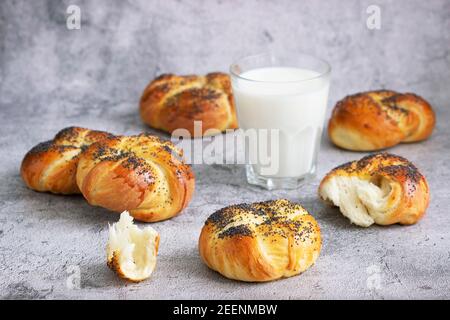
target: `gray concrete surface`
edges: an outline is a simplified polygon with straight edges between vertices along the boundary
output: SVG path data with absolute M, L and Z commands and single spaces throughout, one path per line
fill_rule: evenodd
M 235 299 L 258 298 L 278 299 L 343 298 L 381 299 L 396 298 L 450 298 L 450 196 L 450 1 L 276 1 L 37 1 L 0 1 L 0 298 L 163 299 Z M 368 89 L 385 88 L 415 92 L 427 98 L 435 108 L 438 116 L 437 128 L 431 139 L 422 143 L 394 147 L 391 151 L 408 158 L 418 166 L 428 179 L 431 190 L 431 203 L 425 218 L 414 226 L 373 227 L 364 229 L 353 226 L 334 209 L 328 208 L 319 201 L 316 192 L 320 178 L 332 167 L 363 155 L 335 149 L 324 136 L 317 178 L 297 190 L 268 192 L 245 184 L 243 167 L 228 165 L 195 165 L 197 188 L 194 199 L 182 215 L 171 220 L 153 225 L 162 235 L 157 269 L 150 280 L 137 284 L 128 284 L 119 279 L 105 266 L 105 248 L 108 224 L 116 221 L 118 216 L 103 209 L 89 206 L 80 196 L 58 196 L 37 193 L 27 189 L 20 179 L 18 169 L 24 153 L 36 143 L 48 139 L 63 126 L 77 125 L 127 134 L 150 130 L 143 126 L 137 113 L 137 103 L 142 89 L 153 76 L 162 72 L 199 73 L 215 70 L 226 70 L 232 60 L 242 54 L 256 52 L 270 46 L 287 49 L 295 60 L 295 52 L 304 51 L 320 55 L 333 65 L 333 76 L 329 107 L 346 94 Z M 247 284 L 228 280 L 209 270 L 202 263 L 197 252 L 197 240 L 204 220 L 217 209 L 233 203 L 270 199 L 284 197 L 302 203 L 318 220 L 322 228 L 324 244 L 318 263 L 301 276 L 264 284 Z M 67 30 L 65 10 L 69 4 L 79 4 L 82 14 L 81 30 Z M 366 7 L 376 3 L 381 9 L 381 30 L 369 30 L 366 26 Z M 67 285 L 77 278 L 76 269 L 80 271 L 80 289 Z

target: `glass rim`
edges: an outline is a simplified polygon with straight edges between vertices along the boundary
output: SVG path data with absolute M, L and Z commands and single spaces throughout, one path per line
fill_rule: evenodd
M 312 58 L 317 60 L 325 65 L 325 71 L 320 73 L 319 74 L 309 78 L 298 80 L 281 81 L 277 81 L 257 80 L 244 77 L 234 72 L 233 67 L 237 66 L 239 65 L 239 61 L 257 57 L 265 55 L 274 56 L 273 52 L 269 51 L 265 51 L 267 52 L 262 52 L 242 57 L 236 60 L 230 65 L 229 70 L 230 74 L 235 77 L 249 82 L 262 83 L 272 83 L 276 84 L 295 83 L 299 83 L 303 82 L 310 81 L 321 78 L 330 74 L 332 69 L 330 64 L 325 60 L 316 56 L 309 54 L 300 52 L 298 54 Z

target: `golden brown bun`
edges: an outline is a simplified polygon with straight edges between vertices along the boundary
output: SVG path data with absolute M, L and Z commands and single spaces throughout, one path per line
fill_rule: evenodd
M 118 212 L 128 210 L 133 217 L 140 221 L 151 222 L 159 221 L 173 217 L 186 207 L 192 196 L 194 189 L 194 175 L 191 167 L 182 161 L 182 151 L 178 149 L 169 141 L 163 141 L 154 136 L 142 134 L 135 136 L 121 136 L 113 137 L 91 145 L 87 150 L 80 155 L 76 178 L 78 186 L 84 196 L 90 204 L 103 207 Z
M 332 142 L 342 148 L 357 151 L 372 151 L 387 148 L 400 143 L 421 141 L 428 138 L 432 133 L 435 123 L 435 114 L 429 103 L 422 98 L 412 93 L 401 94 L 393 91 L 383 90 L 360 93 L 349 96 L 338 102 L 334 108 L 328 126 L 328 133 Z
M 171 74 L 165 74 L 158 77 L 151 82 L 146 88 L 140 100 L 140 114 L 143 121 L 151 127 L 171 133 L 175 130 L 180 128 L 187 129 L 192 137 L 204 135 L 206 130 L 211 129 L 216 129 L 220 131 L 237 128 L 237 123 L 233 98 L 229 76 L 223 73 L 210 73 L 205 76 L 178 76 Z M 202 132 L 198 133 L 194 132 L 194 121 L 202 121 Z
M 76 183 L 75 175 L 80 152 L 93 143 L 112 136 L 111 134 L 100 131 L 96 131 L 78 127 L 69 127 L 60 131 L 52 140 L 40 143 L 31 149 L 25 156 L 22 162 L 20 171 L 22 178 L 28 187 L 37 191 L 46 192 L 46 191 L 59 194 L 67 194 L 80 193 Z
M 199 241 L 199 252 L 204 262 L 212 269 L 231 279 L 253 282 L 269 281 L 296 275 L 305 271 L 316 261 L 321 249 L 321 236 L 319 226 L 313 217 L 302 207 L 285 199 L 249 204 L 233 205 L 217 211 L 208 218 L 202 230 Z
M 321 198 L 339 207 L 344 216 L 348 217 L 352 223 L 362 226 L 367 227 L 375 223 L 381 225 L 387 225 L 399 223 L 407 225 L 416 223 L 424 214 L 429 204 L 429 188 L 425 178 L 412 163 L 402 157 L 386 153 L 379 153 L 367 156 L 358 161 L 349 162 L 334 169 L 324 177 L 320 185 L 319 192 Z

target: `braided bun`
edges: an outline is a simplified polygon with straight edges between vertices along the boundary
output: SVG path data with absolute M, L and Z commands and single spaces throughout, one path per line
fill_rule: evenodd
M 191 167 L 182 161 L 182 151 L 178 149 L 169 141 L 164 141 L 154 136 L 142 134 L 134 136 L 121 136 L 113 137 L 91 145 L 87 150 L 80 155 L 76 178 L 79 189 L 90 204 L 100 206 L 118 212 L 128 210 L 135 219 L 147 222 L 154 222 L 170 218 L 176 215 L 190 202 L 194 189 L 194 175 Z
M 96 131 L 78 127 L 68 127 L 57 133 L 53 140 L 40 143 L 31 149 L 25 156 L 22 162 L 20 171 L 22 178 L 28 187 L 34 190 L 44 192 L 50 192 L 60 194 L 66 194 L 81 193 L 76 183 L 76 170 L 79 158 L 79 154 L 92 143 L 105 139 L 113 135 L 100 131 Z
M 403 94 L 392 91 L 382 90 L 361 93 L 349 96 L 338 102 L 334 108 L 328 127 L 328 133 L 332 142 L 341 148 L 358 151 L 369 151 L 387 148 L 400 143 L 415 142 L 427 139 L 432 133 L 435 123 L 435 115 L 429 103 L 422 98 L 412 93 Z
M 178 76 L 171 74 L 165 74 L 158 77 L 151 82 L 146 88 L 140 100 L 140 114 L 143 121 L 150 126 L 170 133 L 179 128 L 187 129 L 192 137 L 203 136 L 208 129 L 216 129 L 220 131 L 237 128 L 237 123 L 233 98 L 229 76 L 223 73 L 210 73 L 205 76 Z M 202 132 L 194 132 L 194 121 L 202 121 Z
M 251 204 L 241 204 L 224 208 L 211 215 L 207 220 L 202 230 L 199 241 L 199 251 L 204 262 L 212 269 L 231 279 L 246 281 L 270 281 L 285 277 L 290 277 L 303 272 L 315 262 L 321 249 L 321 238 L 319 226 L 313 217 L 302 207 L 285 199 L 270 201 Z

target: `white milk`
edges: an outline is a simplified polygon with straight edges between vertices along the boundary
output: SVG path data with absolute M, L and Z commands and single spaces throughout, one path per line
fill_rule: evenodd
M 320 77 L 319 73 L 311 70 L 295 68 L 279 67 L 270 67 L 249 70 L 240 74 L 240 78 L 234 78 L 233 89 L 236 103 L 239 126 L 243 129 L 279 129 L 279 137 L 277 145 L 272 150 L 279 149 L 279 169 L 276 174 L 265 175 L 261 170 L 261 165 L 257 163 L 253 165 L 253 170 L 260 175 L 277 178 L 294 177 L 302 177 L 314 171 L 326 109 L 329 85 L 328 77 Z M 258 141 L 259 146 L 268 141 Z M 272 162 L 277 156 L 272 154 Z

